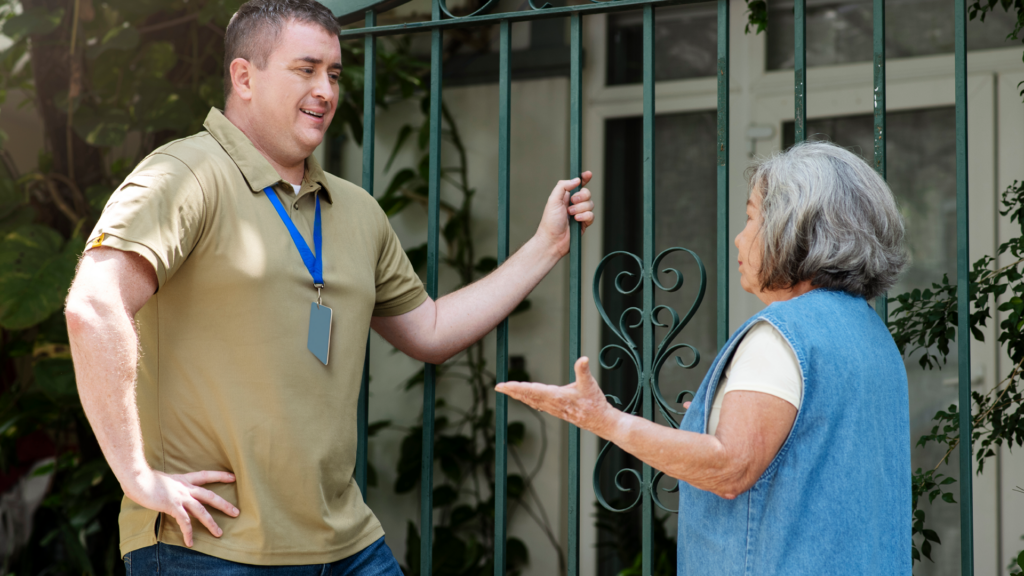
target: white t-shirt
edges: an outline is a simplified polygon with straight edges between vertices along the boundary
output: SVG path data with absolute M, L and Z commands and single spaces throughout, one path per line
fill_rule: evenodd
M 294 192 L 297 196 L 299 193 L 301 188 L 301 184 L 291 184 L 294 190 Z
M 709 419 L 707 433 L 713 435 L 716 431 L 725 395 L 729 392 L 738 390 L 760 392 L 772 395 L 787 401 L 799 410 L 803 392 L 803 379 L 799 363 L 791 346 L 773 325 L 767 322 L 759 322 L 750 329 L 739 344 L 717 387 Z

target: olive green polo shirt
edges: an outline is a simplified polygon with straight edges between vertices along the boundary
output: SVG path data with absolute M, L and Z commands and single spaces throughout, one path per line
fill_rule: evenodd
M 112 195 L 86 246 L 106 246 L 139 254 L 154 265 L 160 288 L 136 316 L 141 344 L 137 399 L 146 456 L 151 468 L 171 474 L 218 469 L 236 474 L 236 483 L 206 486 L 240 509 L 237 519 L 209 508 L 224 534 L 218 539 L 194 519 L 194 550 L 236 562 L 263 565 L 327 563 L 353 555 L 384 535 L 382 528 L 364 501 L 354 479 L 357 404 L 370 317 L 405 314 L 425 301 L 426 293 L 376 200 L 359 187 L 324 172 L 312 157 L 307 159 L 305 176 L 298 195 L 221 111 L 211 110 L 202 133 L 166 144 L 147 157 Z M 310 247 L 316 195 L 321 197 L 324 272 L 323 304 L 334 309 L 328 366 L 307 350 L 309 311 L 318 294 L 286 227 L 262 189 L 271 185 Z M 154 535 L 158 514 L 124 498 L 120 515 L 121 555 L 158 542 L 185 545 L 174 518 L 165 518 Z

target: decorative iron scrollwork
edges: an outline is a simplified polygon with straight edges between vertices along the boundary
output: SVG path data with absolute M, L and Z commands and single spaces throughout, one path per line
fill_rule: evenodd
M 678 426 L 678 419 L 686 412 L 673 409 L 660 390 L 659 374 L 667 360 L 674 356 L 677 366 L 686 369 L 695 368 L 700 362 L 700 352 L 688 343 L 672 343 L 694 315 L 702 302 L 706 288 L 706 270 L 699 256 L 688 248 L 674 247 L 665 250 L 655 257 L 649 266 L 645 266 L 643 260 L 630 252 L 618 251 L 607 254 L 600 262 L 594 275 L 593 292 L 595 304 L 603 321 L 620 342 L 604 345 L 598 356 L 600 366 L 607 370 L 617 370 L 623 363 L 623 359 L 629 360 L 635 369 L 638 385 L 626 403 L 611 394 L 605 395 L 625 412 L 636 415 L 643 409 L 643 390 L 649 390 L 654 404 L 664 419 L 674 427 Z M 701 276 L 697 294 L 686 314 L 681 317 L 672 307 L 665 305 L 651 306 L 650 310 L 633 307 L 623 309 L 616 322 L 611 318 L 602 301 L 600 292 L 601 282 L 606 265 L 614 258 L 624 258 L 631 264 L 636 264 L 636 271 L 624 270 L 617 274 L 612 284 L 618 293 L 624 295 L 634 294 L 650 281 L 650 288 L 668 292 L 677 292 L 684 285 L 684 275 L 676 268 L 669 267 L 659 271 L 663 258 L 675 252 L 685 252 L 694 258 Z M 633 476 L 640 487 L 632 501 L 620 509 L 609 503 L 602 491 L 599 480 L 601 467 L 613 444 L 608 442 L 601 448 L 595 466 L 593 480 L 596 497 L 601 506 L 612 512 L 625 512 L 636 506 L 642 499 L 645 492 L 649 492 L 655 505 L 668 512 L 677 512 L 662 504 L 656 487 L 665 473 L 657 471 L 646 486 L 640 471 L 630 468 L 617 471 L 614 477 L 615 488 L 624 494 L 634 491 L 622 483 L 622 477 Z M 651 329 L 657 327 L 669 329 L 653 351 L 643 350 L 633 339 L 628 330 L 641 327 Z M 684 349 L 692 351 L 692 359 L 686 362 L 676 353 Z M 659 273 L 673 274 L 673 281 L 667 285 L 662 283 Z M 694 395 L 693 391 L 685 390 L 676 397 L 675 402 L 680 404 L 686 395 Z M 676 485 L 660 491 L 670 493 L 679 491 Z M 668 322 L 660 320 L 664 313 L 669 314 Z M 650 367 L 645 373 L 645 365 Z

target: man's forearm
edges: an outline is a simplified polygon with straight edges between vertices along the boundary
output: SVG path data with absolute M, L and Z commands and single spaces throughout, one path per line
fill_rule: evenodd
M 122 486 L 127 491 L 137 477 L 149 469 L 145 458 L 134 390 L 138 357 L 138 339 L 132 320 L 124 309 L 110 304 L 72 296 L 69 301 L 66 313 L 71 351 L 73 355 L 77 384 L 83 408 L 105 457 Z
M 371 326 L 392 344 L 410 356 L 422 361 L 439 364 L 483 337 L 508 315 L 540 282 L 561 258 L 560 249 L 535 236 L 495 271 L 484 278 L 436 301 L 428 300 L 418 308 L 404 315 L 393 317 L 375 317 Z
M 453 293 L 440 298 L 436 303 L 436 319 L 433 340 L 436 354 L 446 358 L 456 354 L 484 336 L 512 312 L 546 276 L 562 257 L 555 248 L 534 236 L 495 271 L 482 279 Z

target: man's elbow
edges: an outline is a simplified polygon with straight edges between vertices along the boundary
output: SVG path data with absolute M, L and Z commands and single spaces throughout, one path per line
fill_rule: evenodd
M 422 349 L 409 354 L 409 356 L 418 361 L 430 364 L 439 365 L 450 359 L 451 355 L 442 350 Z
M 72 288 L 66 301 L 64 313 L 69 336 L 74 336 L 87 330 L 101 320 L 105 306 L 94 298 L 90 298 L 79 290 Z

